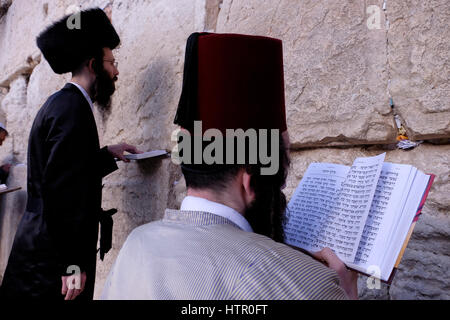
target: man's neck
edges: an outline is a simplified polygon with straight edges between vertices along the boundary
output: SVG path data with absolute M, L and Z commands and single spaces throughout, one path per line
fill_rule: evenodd
M 91 85 L 90 81 L 86 77 L 80 76 L 73 76 L 71 80 L 71 82 L 73 82 L 79 85 L 80 86 L 87 92 L 91 99 L 93 98 L 92 95 L 92 93 L 90 89 Z
M 240 214 L 244 216 L 243 212 L 245 211 L 245 205 L 242 205 L 240 201 L 235 201 L 232 197 L 228 197 L 224 196 L 224 195 L 228 194 L 225 192 L 220 194 L 223 196 L 221 196 L 212 191 L 206 190 L 200 190 L 196 189 L 188 188 L 187 193 L 188 196 L 192 196 L 202 198 L 210 201 L 219 203 L 229 207 L 240 213 Z

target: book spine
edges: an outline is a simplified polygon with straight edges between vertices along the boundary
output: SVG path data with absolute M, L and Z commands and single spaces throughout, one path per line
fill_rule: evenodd
M 422 196 L 422 198 L 419 206 L 410 228 L 408 232 L 407 236 L 404 242 L 401 250 L 399 254 L 396 262 L 394 266 L 394 271 L 399 266 L 405 250 L 409 241 L 415 226 L 415 225 L 419 218 L 421 214 L 424 204 L 434 180 L 435 176 L 435 175 L 431 174 L 426 188 Z
M 419 221 L 418 220 L 420 215 L 426 199 L 433 183 L 435 176 L 434 174 L 431 174 L 430 177 L 427 187 L 424 192 L 423 196 L 415 216 L 413 220 L 413 222 Z

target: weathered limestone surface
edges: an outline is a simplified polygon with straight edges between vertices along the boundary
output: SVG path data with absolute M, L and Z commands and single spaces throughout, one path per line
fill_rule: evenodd
M 33 70 L 31 76 L 20 76 L 11 82 L 9 92 L 5 96 L 1 104 L 1 108 L 6 114 L 6 123 L 9 135 L 0 149 L 0 155 L 13 154 L 16 160 L 20 163 L 26 163 L 28 140 L 29 135 L 34 118 L 39 109 L 49 96 L 61 88 L 64 84 L 69 79 L 68 75 L 58 75 L 53 72 L 44 58 Z
M 151 2 L 129 1 L 114 2 L 112 13 L 112 20 L 121 38 L 121 46 L 115 53 L 120 72 L 111 112 L 107 114 L 96 114 L 104 146 L 124 141 L 136 145 L 143 151 L 158 149 L 173 149 L 174 143 L 170 140 L 172 131 L 176 128 L 173 121 L 181 90 L 186 40 L 191 33 L 203 29 L 206 17 L 204 1 L 186 1 L 178 0 L 168 5 L 165 0 Z M 120 169 L 105 179 L 104 198 L 105 209 L 115 207 L 120 211 L 114 217 L 115 223 L 113 247 L 103 263 L 98 263 L 96 297 L 100 294 L 107 275 L 118 252 L 129 233 L 137 226 L 162 217 L 166 207 L 177 207 L 177 194 L 173 192 L 173 187 L 180 178 L 179 168 L 171 163 L 171 159 L 158 159 L 137 163 L 119 164 Z
M 0 122 L 7 122 L 6 121 L 6 115 L 4 111 L 1 107 L 2 106 L 2 102 L 7 93 L 7 90 L 4 88 L 0 88 Z M 5 124 L 7 123 L 3 123 Z
M 449 137 L 448 80 L 448 4 L 442 0 L 387 2 L 387 16 L 381 11 L 381 29 L 368 30 L 366 8 L 373 4 L 382 7 L 383 0 L 358 1 L 226 0 L 182 0 L 126 1 L 114 0 L 111 8 L 112 20 L 122 40 L 121 45 L 114 53 L 119 64 L 120 75 L 111 110 L 107 112 L 94 111 L 102 146 L 126 141 L 145 151 L 156 149 L 172 149 L 171 133 L 177 127 L 172 124 L 181 90 L 186 40 L 190 33 L 197 31 L 231 32 L 264 35 L 282 39 L 284 44 L 285 81 L 288 124 L 294 149 L 306 146 L 320 146 L 325 148 L 294 152 L 286 194 L 290 197 L 310 162 L 314 161 L 350 164 L 356 157 L 374 155 L 384 151 L 374 148 L 333 148 L 329 146 L 340 145 L 390 143 L 395 141 L 393 116 L 388 103 L 389 91 L 393 96 L 397 110 L 404 119 L 410 136 L 414 138 Z M 55 75 L 35 45 L 35 36 L 53 21 L 63 16 L 69 5 L 81 4 L 83 9 L 96 5 L 103 7 L 110 1 L 96 0 L 83 1 L 61 0 L 49 1 L 0 0 L 0 8 L 9 8 L 0 17 L 0 108 L 5 114 L 10 135 L 0 148 L 0 163 L 7 158 L 26 165 L 28 137 L 35 114 L 51 93 L 61 88 L 71 75 Z M 365 276 L 358 279 L 362 299 L 448 299 L 450 186 L 450 146 L 424 144 L 411 151 L 388 151 L 387 161 L 411 164 L 425 172 L 437 174 L 436 179 L 392 286 L 382 285 L 380 290 L 367 290 Z M 98 265 L 95 298 L 99 297 L 108 273 L 125 239 L 136 226 L 161 218 L 165 208 L 177 208 L 185 194 L 185 182 L 178 167 L 168 159 L 156 159 L 140 162 L 118 163 L 119 169 L 104 180 L 103 209 L 118 208 L 118 213 L 114 217 L 113 248 Z M 17 224 L 24 210 L 26 199 L 26 166 L 16 165 L 12 169 L 7 185 L 22 185 L 21 191 L 0 197 L 0 276 L 3 272 Z M 390 30 L 384 29 L 386 17 L 390 22 Z
M 19 76 L 18 78 L 11 82 L 9 91 L 1 102 L 1 108 L 6 114 L 6 125 L 9 132 L 9 136 L 0 148 L 0 156 L 14 155 L 20 163 L 25 163 L 26 159 L 26 155 L 28 136 L 29 131 L 27 130 L 28 126 L 26 123 L 27 114 L 28 112 L 26 103 L 27 101 L 27 87 L 28 79 L 24 76 Z
M 449 247 L 450 231 L 450 221 L 448 217 L 434 216 L 430 209 L 425 206 L 423 215 L 417 224 L 411 240 L 405 253 L 399 270 L 394 280 L 390 291 L 392 299 L 431 299 L 448 300 L 450 297 L 450 276 L 449 272 L 450 264 L 450 252 Z
M 268 36 L 283 39 L 287 114 L 293 147 L 305 146 L 385 143 L 395 141 L 395 132 L 387 93 L 386 34 L 384 30 L 368 30 L 366 10 L 371 3 L 383 6 L 381 1 L 341 1 L 296 1 L 224 0 L 218 19 L 217 32 L 232 32 Z M 384 17 L 381 10 L 380 25 L 384 26 Z
M 446 0 L 421 1 L 417 0 L 407 0 L 405 1 L 388 1 L 387 14 L 390 24 L 388 32 L 388 59 L 391 78 L 391 85 L 390 90 L 398 111 L 404 120 L 410 138 L 417 140 L 435 138 L 450 137 L 450 80 L 450 3 Z
M 367 277 L 360 276 L 359 283 L 360 298 L 366 299 L 448 299 L 450 258 L 449 244 L 450 232 L 450 145 L 438 146 L 423 144 L 413 150 L 409 151 L 397 150 L 387 151 L 386 162 L 409 164 L 426 173 L 434 173 L 436 177 L 420 217 L 404 255 L 398 271 L 391 286 L 382 284 L 379 290 L 366 288 Z M 351 165 L 356 157 L 364 157 L 377 155 L 387 150 L 373 148 L 369 149 L 353 148 L 348 149 L 332 148 L 322 148 L 296 152 L 291 154 L 292 159 L 291 167 L 285 192 L 289 200 L 308 166 L 311 162 L 327 162 Z
M 11 187 L 21 187 L 21 190 L 6 194 L 0 196 L 0 277 L 0 284 L 2 279 L 4 271 L 6 267 L 10 252 L 13 242 L 15 233 L 26 206 L 27 192 L 26 194 L 27 187 L 26 183 L 27 169 L 26 165 L 17 165 L 12 167 L 6 184 Z
M 20 74 L 30 74 L 39 58 L 39 51 L 35 43 L 35 38 L 44 27 L 52 21 L 50 17 L 58 13 L 63 14 L 65 9 L 55 6 L 55 11 L 45 12 L 44 7 L 44 1 L 40 0 L 36 1 L 17 0 L 13 1 L 6 14 L 0 21 L 0 70 L 2 70 L 0 77 L 0 86 L 8 86 L 10 82 Z
M 41 59 L 40 63 L 34 68 L 32 73 L 30 76 L 27 88 L 27 112 L 25 116 L 27 125 L 26 127 L 30 130 L 34 119 L 41 106 L 45 103 L 49 96 L 61 89 L 70 79 L 70 74 L 59 75 L 53 72 L 49 64 L 45 59 Z M 27 144 L 28 136 L 23 142 Z

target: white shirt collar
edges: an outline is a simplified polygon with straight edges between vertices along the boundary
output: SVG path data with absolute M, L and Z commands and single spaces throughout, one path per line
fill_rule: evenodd
M 93 107 L 93 103 L 90 97 L 86 91 L 83 87 L 76 83 L 71 81 L 70 83 L 76 86 L 82 93 L 88 102 L 90 106 L 92 111 L 93 111 L 94 105 Z
M 208 212 L 225 218 L 231 221 L 243 230 L 249 232 L 253 232 L 252 228 L 246 219 L 240 213 L 228 206 L 199 197 L 190 196 L 186 196 L 182 202 L 180 210 L 187 211 L 197 211 Z

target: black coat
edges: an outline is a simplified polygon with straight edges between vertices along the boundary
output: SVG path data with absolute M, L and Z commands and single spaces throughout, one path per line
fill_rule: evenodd
M 94 286 L 99 219 L 101 208 L 102 178 L 118 168 L 114 159 L 106 148 L 100 149 L 97 129 L 94 117 L 89 104 L 79 89 L 70 82 L 61 90 L 51 96 L 39 111 L 35 119 L 30 133 L 28 150 L 27 207 L 16 234 L 1 288 L 2 295 L 8 297 L 63 298 L 61 294 L 61 276 L 65 275 L 69 266 L 76 265 L 88 274 L 85 292 L 77 298 L 92 299 Z

